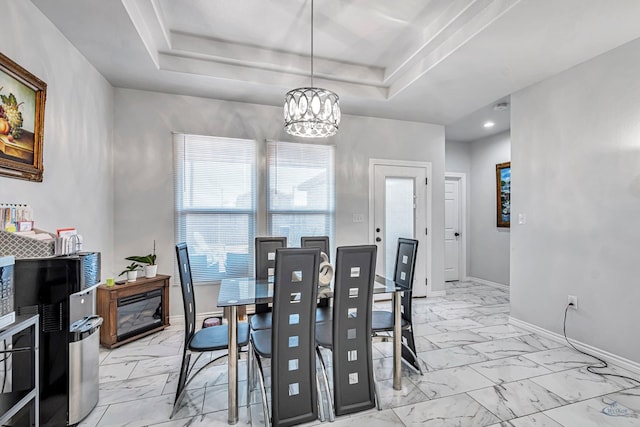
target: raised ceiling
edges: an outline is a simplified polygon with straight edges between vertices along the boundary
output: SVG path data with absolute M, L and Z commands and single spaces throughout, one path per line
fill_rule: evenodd
M 314 57 L 315 84 L 340 94 L 343 113 L 441 124 L 455 126 L 477 110 L 527 86 L 639 37 L 640 0 L 317 0 L 315 4 Z M 309 84 L 310 64 L 310 0 L 55 0 L 31 0 L 114 86 L 281 106 L 286 91 Z

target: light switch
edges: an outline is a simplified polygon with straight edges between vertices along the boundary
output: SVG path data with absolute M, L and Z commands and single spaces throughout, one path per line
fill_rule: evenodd
M 518 216 L 518 224 L 526 224 L 526 214 L 524 213 L 519 213 Z

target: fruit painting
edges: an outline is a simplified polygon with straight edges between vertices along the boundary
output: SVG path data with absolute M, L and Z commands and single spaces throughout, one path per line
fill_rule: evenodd
M 43 174 L 43 164 L 42 153 L 44 122 L 44 108 L 46 96 L 46 84 L 35 76 L 4 55 L 0 52 L 0 181 L 3 176 L 41 182 Z

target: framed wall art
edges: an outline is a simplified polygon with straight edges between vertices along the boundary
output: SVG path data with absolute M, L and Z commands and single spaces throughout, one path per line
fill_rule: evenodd
M 510 228 L 510 201 L 511 177 L 510 162 L 496 164 L 496 175 L 497 223 L 497 227 L 503 227 Z
M 4 55 L 0 52 L 0 176 L 4 176 L 40 182 L 43 176 L 43 148 L 44 114 L 46 95 L 46 84 L 41 80 Z

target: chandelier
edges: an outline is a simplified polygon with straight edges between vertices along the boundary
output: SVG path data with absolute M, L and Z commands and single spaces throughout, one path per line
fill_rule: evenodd
M 306 137 L 328 137 L 336 134 L 341 116 L 338 95 L 330 90 L 313 87 L 313 6 L 314 0 L 311 0 L 311 82 L 310 87 L 304 87 L 291 90 L 285 95 L 284 110 L 284 127 L 287 133 L 295 136 Z

